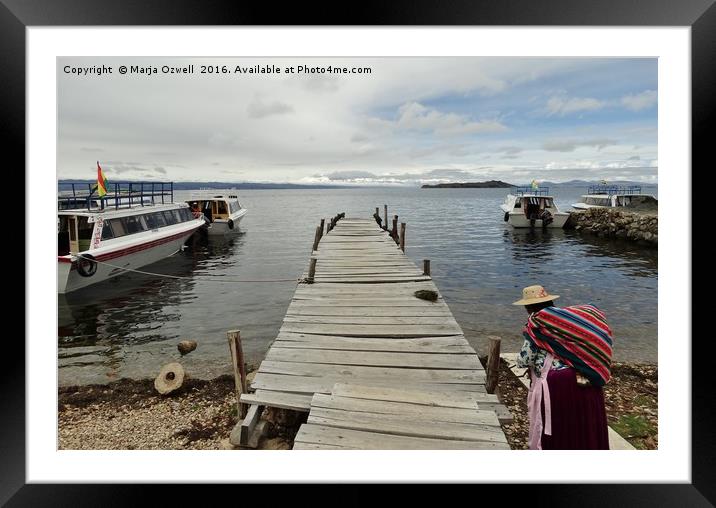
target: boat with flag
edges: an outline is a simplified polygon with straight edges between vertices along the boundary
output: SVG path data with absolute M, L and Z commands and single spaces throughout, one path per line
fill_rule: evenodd
M 173 182 L 120 182 L 109 184 L 98 166 L 98 184 L 60 184 L 58 199 L 58 293 L 68 293 L 156 262 L 179 251 L 187 239 L 205 223 L 203 217 L 194 217 L 187 203 L 173 203 Z
M 553 196 L 549 194 L 549 187 L 540 188 L 537 182 L 533 181 L 531 186 L 517 187 L 514 194 L 510 193 L 500 207 L 504 214 L 504 221 L 516 228 L 563 228 L 569 217 L 569 213 L 559 211 Z

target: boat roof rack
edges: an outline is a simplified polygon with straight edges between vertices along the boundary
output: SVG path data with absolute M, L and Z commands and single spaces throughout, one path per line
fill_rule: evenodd
M 131 208 L 135 206 L 144 206 L 159 203 L 173 203 L 173 182 L 128 182 L 110 182 L 107 186 L 107 193 L 102 198 L 97 194 L 96 183 L 58 183 L 58 210 L 79 209 L 86 209 L 91 211 L 103 210 L 109 208 Z
M 524 186 L 518 187 L 515 190 L 517 196 L 529 195 L 538 196 L 547 196 L 549 193 L 549 188 L 545 187 L 534 189 L 530 186 Z
M 592 195 L 601 194 L 609 195 L 632 194 L 641 194 L 641 186 L 632 185 L 628 186 L 610 185 L 603 184 L 597 185 L 589 186 L 588 190 L 588 194 Z

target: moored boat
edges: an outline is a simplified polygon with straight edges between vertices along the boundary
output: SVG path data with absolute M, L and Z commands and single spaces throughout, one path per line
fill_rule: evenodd
M 72 193 L 61 193 L 58 197 L 58 293 L 68 293 L 158 261 L 179 251 L 186 240 L 205 223 L 203 217 L 194 217 L 186 203 L 173 203 L 173 185 L 169 183 L 118 182 L 113 184 L 104 197 L 99 197 L 77 192 L 73 185 Z
M 583 210 L 591 208 L 605 208 L 628 207 L 646 202 L 657 203 L 655 195 L 643 194 L 640 186 L 627 186 L 607 185 L 603 184 L 588 187 L 587 194 L 581 196 L 581 201 L 577 203 L 572 204 L 572 207 L 579 210 Z
M 203 191 L 203 193 L 195 194 L 186 203 L 190 205 L 195 216 L 202 216 L 206 218 L 207 226 L 207 233 L 210 235 L 223 235 L 233 231 L 237 231 L 239 223 L 248 210 L 240 204 L 237 194 L 232 192 L 224 194 L 211 194 Z
M 554 197 L 549 194 L 549 188 L 518 187 L 513 194 L 508 194 L 504 202 L 500 207 L 504 213 L 504 221 L 516 228 L 563 228 L 570 213 L 560 212 L 554 201 Z

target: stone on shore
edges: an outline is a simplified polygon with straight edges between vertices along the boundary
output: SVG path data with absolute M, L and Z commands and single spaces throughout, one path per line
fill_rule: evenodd
M 186 355 L 197 348 L 197 342 L 190 340 L 184 340 L 178 343 L 177 348 L 182 356 Z

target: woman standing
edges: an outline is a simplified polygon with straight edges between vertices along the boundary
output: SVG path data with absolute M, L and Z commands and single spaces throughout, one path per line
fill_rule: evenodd
M 523 288 L 523 298 L 513 305 L 524 305 L 529 315 L 523 334 L 525 341 L 518 357 L 517 364 L 521 367 L 528 368 L 531 376 L 531 384 L 528 396 L 528 407 L 530 419 L 529 449 L 609 449 L 607 420 L 602 387 L 609 380 L 612 351 L 612 334 L 603 313 L 593 305 L 582 305 L 560 308 L 554 306 L 554 302 L 560 295 L 550 295 L 541 285 Z

